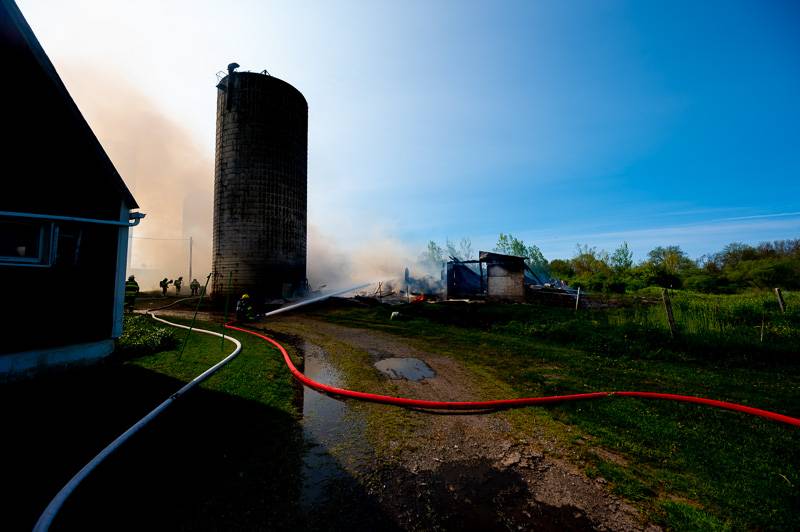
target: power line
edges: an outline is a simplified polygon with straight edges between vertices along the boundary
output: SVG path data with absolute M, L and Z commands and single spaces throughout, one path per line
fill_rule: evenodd
M 183 238 L 170 238 L 148 237 L 143 237 L 129 236 L 130 239 L 135 239 L 156 240 L 169 240 L 174 241 L 189 240 L 190 238 L 191 237 Z

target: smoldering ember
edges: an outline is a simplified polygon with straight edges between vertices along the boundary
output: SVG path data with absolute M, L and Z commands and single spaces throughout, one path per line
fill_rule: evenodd
M 1 391 L 4 408 L 2 530 L 641 530 L 800 530 L 800 185 L 798 169 L 800 54 L 795 54 L 798 11 L 781 4 L 746 2 L 734 5 L 494 3 L 319 3 L 64 3 L 0 0 L 0 38 L 6 64 L 5 187 L 0 195 Z

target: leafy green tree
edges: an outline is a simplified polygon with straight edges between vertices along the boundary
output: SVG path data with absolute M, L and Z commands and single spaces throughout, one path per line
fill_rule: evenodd
M 570 262 L 575 273 L 572 284 L 593 291 L 608 291 L 610 283 L 613 283 L 613 271 L 609 264 L 610 259 L 607 252 L 587 245 L 576 244 L 576 252 Z
M 655 268 L 660 269 L 670 275 L 675 275 L 695 269 L 697 266 L 685 253 L 679 246 L 670 246 L 664 247 L 660 246 L 655 248 L 648 253 L 648 257 L 649 261 Z
M 577 244 L 576 248 L 576 253 L 571 260 L 573 268 L 577 275 L 592 275 L 598 273 L 607 271 L 609 268 L 608 264 L 609 260 L 606 252 L 590 246 L 586 245 Z
M 552 275 L 559 279 L 566 280 L 568 283 L 574 277 L 575 271 L 572 265 L 571 261 L 562 259 L 554 259 L 549 262 L 549 267 Z
M 540 249 L 535 245 L 526 245 L 522 240 L 517 238 L 510 234 L 506 234 L 500 233 L 494 250 L 499 253 L 516 256 L 525 257 L 527 263 L 535 272 L 544 274 L 549 276 L 549 264 Z
M 800 289 L 800 239 L 763 242 L 755 246 L 742 243 L 731 243 L 718 252 L 703 256 L 693 262 L 679 246 L 659 246 L 651 250 L 644 261 L 636 265 L 628 243 L 624 242 L 610 254 L 597 248 L 578 244 L 575 255 L 570 259 L 555 259 L 548 262 L 536 245 L 529 245 L 510 234 L 500 233 L 494 250 L 499 253 L 525 257 L 527 263 L 536 273 L 546 277 L 552 276 L 593 291 L 620 292 L 654 286 L 681 288 L 711 293 L 726 293 L 755 288 L 762 289 L 780 287 L 790 290 Z M 420 260 L 432 268 L 439 269 L 449 255 L 464 261 L 475 257 L 470 240 L 464 237 L 457 244 L 448 240 L 445 249 L 430 240 Z
M 716 279 L 718 285 L 729 291 L 750 288 L 766 288 L 783 287 L 789 289 L 800 287 L 800 239 L 761 242 L 756 246 L 739 243 L 732 243 L 724 247 L 723 250 L 711 256 L 704 264 L 704 270 Z
M 444 256 L 445 250 L 432 240 L 428 242 L 428 243 L 426 248 L 421 257 L 421 262 L 432 268 L 440 268 L 444 260 Z
M 612 254 L 610 257 L 610 264 L 616 272 L 623 272 L 631 269 L 634 263 L 633 258 L 633 254 L 629 247 L 627 242 L 623 242 Z
M 751 260 L 758 258 L 756 249 L 746 244 L 740 243 L 732 243 L 725 246 L 721 252 L 715 255 L 714 260 L 721 269 L 732 268 L 736 268 L 742 261 Z
M 475 259 L 474 253 L 470 239 L 465 237 L 460 240 L 457 246 L 448 239 L 446 242 L 446 247 L 448 255 L 462 261 Z
M 500 233 L 496 244 L 494 250 L 499 253 L 504 254 L 518 256 L 525 256 L 526 251 L 524 242 L 514 237 L 510 234 L 506 235 L 507 234 Z

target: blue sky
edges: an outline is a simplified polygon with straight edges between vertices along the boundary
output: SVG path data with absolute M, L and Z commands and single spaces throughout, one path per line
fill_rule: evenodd
M 266 70 L 298 87 L 309 101 L 309 220 L 325 238 L 348 247 L 386 236 L 418 249 L 428 239 L 471 237 L 476 248 L 490 248 L 499 232 L 510 232 L 540 246 L 548 258 L 571 256 L 577 242 L 610 249 L 626 239 L 640 260 L 654 245 L 680 245 L 695 257 L 729 243 L 800 237 L 800 5 L 795 2 L 308 2 L 75 2 L 19 0 L 21 8 L 59 70 L 87 64 L 134 87 L 177 124 L 208 158 L 213 158 L 215 73 L 234 60 L 246 70 Z M 80 105 L 90 105 L 96 94 L 72 92 Z M 197 180 L 213 180 L 212 167 Z

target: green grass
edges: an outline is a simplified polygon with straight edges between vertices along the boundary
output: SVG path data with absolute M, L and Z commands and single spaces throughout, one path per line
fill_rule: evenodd
M 517 397 L 605 390 L 647 390 L 697 395 L 746 404 L 800 417 L 800 376 L 796 349 L 783 346 L 777 354 L 765 347 L 740 346 L 735 355 L 728 356 L 722 349 L 708 355 L 700 349 L 700 343 L 672 342 L 667 335 L 651 337 L 629 323 L 630 338 L 615 339 L 616 326 L 609 316 L 618 310 L 595 311 L 578 317 L 571 311 L 524 305 L 424 305 L 395 308 L 347 309 L 317 313 L 319 317 L 344 325 L 372 328 L 407 337 L 421 349 L 449 355 L 513 390 Z M 800 529 L 800 430 L 750 416 L 694 405 L 648 400 L 611 398 L 592 402 L 570 403 L 548 409 L 533 409 L 509 414 L 519 426 L 531 430 L 548 430 L 562 444 L 577 432 L 590 443 L 574 450 L 582 464 L 608 480 L 613 490 L 642 505 L 654 518 L 675 529 L 704 528 L 707 523 L 725 523 L 735 529 Z M 592 446 L 605 448 L 625 457 L 625 464 L 611 464 L 592 455 Z M 694 510 L 664 503 L 674 497 L 690 500 L 698 509 Z M 388 320 L 392 310 L 400 310 L 407 321 Z M 523 418 L 548 418 L 546 423 L 526 423 Z
M 756 292 L 734 295 L 711 295 L 682 291 L 669 291 L 679 336 L 677 344 L 687 351 L 714 356 L 747 355 L 755 351 L 773 357 L 795 355 L 800 341 L 800 294 L 788 292 L 784 294 L 786 312 L 781 312 L 775 294 L 771 292 Z M 634 298 L 624 306 L 603 312 L 607 317 L 608 325 L 624 331 L 645 331 L 658 337 L 665 337 L 669 330 L 663 304 L 638 304 Z M 655 299 L 662 299 L 659 293 Z
M 124 445 L 92 473 L 68 501 L 55 524 L 62 529 L 104 529 L 110 521 L 125 529 L 144 529 L 156 522 L 163 529 L 292 529 L 304 520 L 297 504 L 301 482 L 300 472 L 304 448 L 298 421 L 297 391 L 277 351 L 255 337 L 235 332 L 246 349 L 219 372 L 173 404 Z M 0 452 L 15 459 L 7 461 L 0 486 L 7 504 L 2 524 L 7 530 L 30 529 L 49 499 L 87 461 L 122 432 L 191 379 L 231 352 L 234 344 L 196 333 L 191 335 L 182 356 L 178 356 L 186 332 L 178 329 L 172 349 L 156 352 L 157 344 L 141 340 L 168 334 L 150 318 L 134 316 L 125 321 L 129 329 L 121 341 L 122 345 L 146 346 L 150 353 L 132 359 L 129 351 L 98 366 L 72 369 L 0 387 L 0 399 L 4 405 L 14 405 L 4 416 L 4 434 L 13 436 L 1 439 Z M 198 327 L 219 330 L 217 324 L 197 323 Z
M 694 506 L 678 501 L 663 501 L 659 505 L 662 514 L 661 523 L 667 526 L 671 530 L 703 531 L 716 532 L 725 532 L 731 530 L 731 526 L 726 522 L 721 521 L 712 515 Z
M 226 393 L 297 415 L 294 399 L 296 392 L 293 381 L 277 351 L 261 339 L 242 333 L 232 332 L 243 345 L 242 353 L 225 367 L 199 386 L 206 389 Z M 234 345 L 227 341 L 223 344 L 219 337 L 196 333 L 191 335 L 182 356 L 179 347 L 186 337 L 186 331 L 164 326 L 145 316 L 136 316 L 137 320 L 148 320 L 148 327 L 168 331 L 179 338 L 174 348 L 138 357 L 127 363 L 185 381 L 189 381 L 213 365 L 233 350 Z M 221 332 L 220 324 L 197 321 L 194 327 Z M 168 318 L 173 322 L 189 325 L 191 320 L 176 318 Z M 292 348 L 288 346 L 291 355 L 296 356 Z M 229 335 L 232 331 L 226 330 L 224 334 Z

